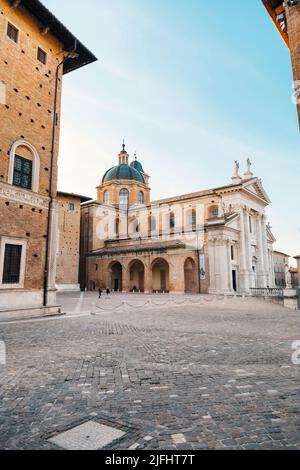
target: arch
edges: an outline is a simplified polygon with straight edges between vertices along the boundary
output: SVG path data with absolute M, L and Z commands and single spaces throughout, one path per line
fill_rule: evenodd
M 169 265 L 167 261 L 162 258 L 158 258 L 153 261 L 151 265 L 152 275 L 152 290 L 156 292 L 156 291 L 161 292 L 169 292 Z
M 197 268 L 195 261 L 191 258 L 187 258 L 184 263 L 184 274 L 185 292 L 188 293 L 194 293 L 198 292 Z
M 128 267 L 129 279 L 129 290 L 132 292 L 141 291 L 139 292 L 144 292 L 144 288 L 145 268 L 144 264 L 141 260 L 137 259 L 131 262 Z
M 103 200 L 104 204 L 109 204 L 110 202 L 110 195 L 108 190 L 105 190 L 103 194 Z
M 142 204 L 140 205 L 144 204 L 144 195 L 143 191 L 139 191 L 138 200 L 139 204 Z
M 13 184 L 14 171 L 15 163 L 15 158 L 18 147 L 24 147 L 28 149 L 31 153 L 32 157 L 32 181 L 31 190 L 37 193 L 39 190 L 39 185 L 40 163 L 40 157 L 35 147 L 29 142 L 23 139 L 15 141 L 12 145 L 10 149 L 9 160 L 8 183 Z
M 125 188 L 124 188 L 120 190 L 119 197 L 119 204 L 121 205 L 125 205 L 127 206 L 129 202 L 129 191 Z
M 109 266 L 108 268 L 109 276 L 108 283 L 108 287 L 113 291 L 122 291 L 123 281 L 123 267 L 121 263 L 117 261 L 113 261 Z

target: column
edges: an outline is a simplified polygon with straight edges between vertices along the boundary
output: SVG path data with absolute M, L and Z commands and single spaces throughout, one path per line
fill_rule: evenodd
M 209 240 L 208 243 L 208 248 L 209 268 L 210 278 L 209 293 L 214 293 L 216 289 L 215 278 L 215 252 L 214 248 L 215 240 Z
M 265 215 L 262 215 L 261 221 L 262 225 L 262 240 L 263 256 L 264 260 L 265 276 L 265 285 L 262 287 L 267 287 L 269 284 L 269 273 L 270 271 L 269 266 L 268 253 L 267 238 L 266 223 L 266 219 Z
M 152 272 L 150 260 L 149 262 L 145 263 L 144 282 L 144 292 L 147 293 L 152 293 Z
M 239 271 L 239 285 L 242 291 L 249 291 L 249 267 L 248 263 L 249 253 L 249 245 L 247 233 L 247 227 L 245 221 L 245 209 L 240 210 L 240 264 L 241 268 Z

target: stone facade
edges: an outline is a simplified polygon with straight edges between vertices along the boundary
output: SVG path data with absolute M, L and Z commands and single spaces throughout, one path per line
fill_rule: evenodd
M 10 2 L 6 0 L 0 0 L 0 120 L 1 124 L 0 133 L 0 311 L 16 310 L 33 311 L 37 314 L 59 312 L 59 308 L 56 304 L 55 269 L 58 218 L 56 192 L 57 182 L 57 161 L 59 141 L 60 113 L 62 74 L 72 70 L 72 63 L 67 67 L 60 66 L 66 55 L 63 35 L 68 32 L 59 22 L 60 32 L 59 36 L 53 32 L 59 23 L 44 6 L 37 2 L 39 7 L 28 12 L 21 2 Z M 40 20 L 40 14 L 47 15 L 52 22 L 51 32 Z M 48 248 L 47 285 L 46 304 L 45 300 L 46 244 Z M 52 136 L 54 117 L 56 126 L 56 136 L 53 149 L 53 166 L 51 162 L 53 136 Z M 57 108 L 54 116 L 54 100 L 57 74 Z M 79 57 L 78 64 L 75 68 L 84 65 Z M 49 183 L 52 174 L 52 189 Z M 93 61 L 90 56 L 87 62 Z
M 117 291 L 219 293 L 250 292 L 251 288 L 275 286 L 273 259 L 273 244 L 275 240 L 266 221 L 265 209 L 270 202 L 260 180 L 252 175 L 251 162 L 247 161 L 247 170 L 243 178 L 239 177 L 237 165 L 230 185 L 156 201 L 140 203 L 130 194 L 136 182 L 121 179 L 102 182 L 97 189 L 97 200 L 82 204 L 81 215 L 81 288 L 90 290 L 107 288 Z M 128 190 L 128 205 L 117 203 L 122 199 L 121 188 Z M 112 191 L 113 197 L 105 201 L 103 189 Z M 113 175 L 120 174 L 115 169 Z

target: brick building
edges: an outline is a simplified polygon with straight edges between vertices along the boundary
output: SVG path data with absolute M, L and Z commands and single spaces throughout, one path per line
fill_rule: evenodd
M 252 174 L 249 159 L 243 178 L 239 176 L 239 164 L 235 161 L 235 169 L 230 184 L 220 187 L 160 200 L 152 201 L 148 175 L 144 171 L 142 164 L 135 158 L 129 165 L 129 156 L 124 147 L 118 156 L 118 164 L 105 173 L 97 190 L 97 200 L 82 203 L 81 242 L 81 289 L 109 288 L 116 291 L 219 293 L 249 292 L 251 288 L 274 286 L 273 245 L 275 240 L 266 221 L 265 209 L 270 202 L 260 180 Z
M 59 142 L 60 112 L 62 76 L 96 60 L 94 56 L 56 17 L 37 0 L 24 0 L 16 1 L 0 0 L 0 202 L 0 315 L 9 312 L 11 318 L 20 314 L 44 314 L 55 313 L 59 311 L 56 300 L 55 277 L 55 260 L 56 256 L 58 215 L 57 206 L 57 161 Z
M 80 237 L 81 203 L 89 201 L 90 198 L 71 193 L 58 191 L 57 195 L 58 209 L 58 243 L 56 255 L 56 288 L 60 291 L 68 291 L 79 290 L 79 261 Z
M 290 51 L 293 72 L 295 93 L 295 99 L 298 111 L 299 123 L 300 125 L 300 47 L 300 0 L 262 0 L 276 27 Z

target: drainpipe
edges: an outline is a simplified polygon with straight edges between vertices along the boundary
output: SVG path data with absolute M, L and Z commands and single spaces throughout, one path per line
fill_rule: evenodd
M 45 308 L 48 304 L 48 296 L 49 274 L 49 267 L 50 239 L 52 220 L 53 203 L 54 199 L 53 194 L 53 182 L 54 160 L 55 153 L 56 133 L 56 127 L 58 123 L 57 114 L 58 89 L 59 81 L 59 71 L 67 59 L 79 57 L 77 52 L 76 54 L 77 44 L 76 40 L 72 51 L 68 52 L 61 62 L 57 65 L 56 70 L 55 83 L 54 106 L 53 112 L 52 133 L 51 155 L 50 164 L 49 196 L 48 214 L 47 223 L 46 245 L 45 256 L 44 280 L 43 299 L 43 305 Z

